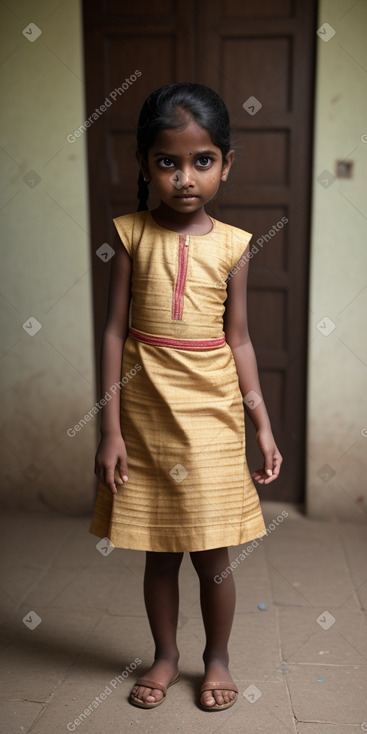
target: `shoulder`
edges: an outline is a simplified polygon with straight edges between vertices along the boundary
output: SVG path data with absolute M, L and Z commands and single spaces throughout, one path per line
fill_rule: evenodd
M 236 264 L 246 249 L 252 237 L 252 234 L 246 230 L 226 223 L 215 220 L 215 228 L 219 236 L 223 236 L 223 239 L 226 243 L 230 252 L 232 266 Z
M 121 240 L 130 255 L 133 255 L 133 244 L 140 239 L 145 227 L 146 227 L 148 211 L 139 211 L 117 217 L 113 219 L 114 224 Z
M 148 212 L 146 211 L 140 211 L 127 214 L 114 218 L 113 221 L 118 232 L 126 232 L 131 231 L 137 226 L 145 226 L 145 224 Z
M 214 220 L 215 222 L 215 227 L 217 231 L 222 233 L 226 235 L 231 239 L 241 239 L 242 241 L 247 239 L 249 241 L 253 235 L 251 233 L 244 229 L 222 222 L 218 220 Z

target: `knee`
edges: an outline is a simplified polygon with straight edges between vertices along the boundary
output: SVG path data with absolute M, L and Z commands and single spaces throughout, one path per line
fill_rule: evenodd
M 214 582 L 215 577 L 223 571 L 229 564 L 228 552 L 227 548 L 214 549 L 214 550 L 194 552 L 190 554 L 191 560 L 201 582 Z
M 146 571 L 148 571 L 150 575 L 161 576 L 173 575 L 178 573 L 183 557 L 183 553 L 174 553 L 146 552 Z

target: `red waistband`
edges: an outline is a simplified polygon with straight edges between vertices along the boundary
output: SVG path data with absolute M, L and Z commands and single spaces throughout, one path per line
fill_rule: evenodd
M 145 333 L 131 327 L 128 335 L 132 338 L 147 344 L 154 346 L 160 346 L 173 348 L 192 351 L 201 351 L 214 350 L 223 347 L 226 343 L 225 336 L 213 339 L 194 340 L 184 339 L 178 339 L 154 335 Z

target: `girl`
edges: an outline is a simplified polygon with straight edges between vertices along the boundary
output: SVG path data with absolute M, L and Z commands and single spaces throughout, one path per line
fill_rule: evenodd
M 256 429 L 257 442 L 264 458 L 263 466 L 251 475 L 259 484 L 271 484 L 279 474 L 282 458 L 276 446 L 260 388 L 256 360 L 247 329 L 246 290 L 250 233 L 210 218 L 204 208 L 216 195 L 221 181 L 226 181 L 233 161 L 228 110 L 216 92 L 200 84 L 182 83 L 164 86 L 152 93 L 144 103 L 138 122 L 137 155 L 140 164 L 138 212 L 114 219 L 121 242 L 116 249 L 112 271 L 107 322 L 104 333 L 101 365 L 102 391 L 106 398 L 101 418 L 101 438 L 96 457 L 95 472 L 101 481 L 90 531 L 99 537 L 108 537 L 115 546 L 146 551 L 144 590 L 146 609 L 155 645 L 155 660 L 146 677 L 139 679 L 130 694 L 130 703 L 143 708 L 154 708 L 165 700 L 167 687 L 179 680 L 176 635 L 178 615 L 178 574 L 184 551 L 188 551 L 200 582 L 200 600 L 207 643 L 203 655 L 205 672 L 198 705 L 206 711 L 225 710 L 236 702 L 238 691 L 229 672 L 228 643 L 234 614 L 235 596 L 233 573 L 217 579 L 229 563 L 227 546 L 239 545 L 266 534 L 259 499 L 246 463 L 243 398 Z M 148 211 L 149 183 L 161 201 L 156 210 Z

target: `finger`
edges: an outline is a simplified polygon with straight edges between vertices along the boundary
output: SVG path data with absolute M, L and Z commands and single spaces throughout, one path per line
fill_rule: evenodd
M 272 477 L 277 478 L 279 474 L 280 470 L 280 465 L 275 461 L 274 461 L 272 473 Z
M 282 461 L 283 461 L 282 456 L 278 453 L 274 456 L 273 475 L 275 475 L 277 477 L 279 475 Z
M 264 484 L 268 484 L 277 479 L 279 475 L 280 471 L 280 461 L 279 464 L 275 458 L 273 468 L 272 475 L 267 477 Z
M 105 479 L 104 484 L 110 489 L 113 494 L 117 494 L 117 488 L 114 479 L 114 470 L 110 469 L 106 469 L 105 472 Z
M 268 477 L 270 480 L 274 480 L 274 479 L 278 478 L 280 470 L 280 468 L 277 468 L 273 469 L 273 470 L 271 478 L 270 476 Z
M 273 452 L 271 451 L 266 451 L 264 454 L 264 471 L 267 476 L 272 476 L 273 470 Z
M 128 481 L 128 467 L 126 458 L 123 457 L 118 460 L 118 465 L 119 473 L 122 478 L 123 481 Z
M 120 474 L 118 467 L 116 467 L 114 474 L 114 480 L 115 484 L 120 486 L 123 485 L 123 479 L 121 475 Z
M 258 470 L 252 473 L 252 475 L 251 475 L 259 484 L 263 485 L 267 485 L 274 481 L 277 477 L 277 473 L 276 475 L 274 471 L 271 476 L 266 475 L 263 469 L 262 470 Z
M 257 469 L 259 470 L 254 471 L 251 476 L 256 481 L 261 484 L 263 484 L 265 480 L 264 473 L 263 475 L 263 470 Z
M 95 474 L 97 478 L 100 483 L 105 484 L 105 478 L 103 470 L 101 467 L 96 465 L 94 471 Z
M 272 476 L 269 476 L 265 479 L 264 484 L 267 485 L 268 485 L 277 479 L 277 474 L 276 474 L 273 472 Z

